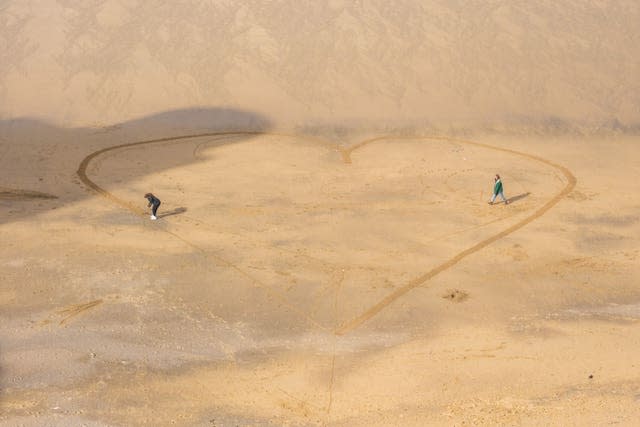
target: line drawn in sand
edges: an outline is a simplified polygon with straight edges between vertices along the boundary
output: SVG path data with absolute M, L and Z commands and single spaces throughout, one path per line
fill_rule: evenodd
M 57 314 L 65 316 L 58 324 L 63 325 L 71 319 L 80 314 L 101 304 L 103 301 L 102 299 L 98 299 L 87 303 L 81 304 L 76 304 L 69 307 L 65 309 L 57 311 Z
M 360 142 L 347 151 L 350 160 L 353 151 L 376 141 L 396 139 L 407 140 L 432 139 L 436 140 L 451 141 L 503 152 L 523 157 L 546 164 L 561 172 L 566 180 L 566 185 L 562 190 L 540 208 L 515 224 L 469 247 L 438 266 L 406 283 L 385 297 L 358 316 L 345 323 L 334 331 L 338 335 L 343 335 L 357 328 L 413 289 L 422 285 L 440 273 L 454 266 L 466 257 L 479 251 L 494 242 L 518 230 L 543 215 L 571 192 L 575 187 L 577 180 L 569 169 L 541 157 L 510 149 L 499 147 L 477 142 L 437 136 L 428 137 L 412 136 L 395 136 L 391 135 L 374 138 Z

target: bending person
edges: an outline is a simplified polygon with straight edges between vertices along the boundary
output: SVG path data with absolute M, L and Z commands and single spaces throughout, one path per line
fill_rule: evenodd
M 157 218 L 156 214 L 159 206 L 160 206 L 161 202 L 158 198 L 151 193 L 147 193 L 144 197 L 149 201 L 148 207 L 152 207 L 152 213 L 150 217 L 151 220 L 156 220 Z

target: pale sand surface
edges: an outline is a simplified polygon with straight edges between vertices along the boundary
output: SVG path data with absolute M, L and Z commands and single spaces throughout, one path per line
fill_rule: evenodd
M 74 185 L 59 184 L 56 199 L 3 196 L 0 259 L 2 267 L 2 420 L 9 424 L 166 424 L 197 425 L 308 424 L 355 425 L 424 424 L 599 424 L 614 421 L 631 426 L 639 415 L 639 320 L 638 204 L 633 177 L 640 167 L 635 151 L 636 138 L 620 137 L 611 139 L 475 137 L 476 141 L 531 153 L 567 166 L 578 179 L 575 189 L 547 213 L 415 287 L 346 332 L 340 329 L 392 293 L 454 255 L 530 216 L 568 184 L 559 171 L 532 159 L 448 140 L 381 140 L 356 149 L 347 164 L 337 147 L 300 136 L 260 135 L 194 138 L 148 144 L 107 152 L 88 165 L 87 177 L 119 199 L 143 210 L 145 189 L 154 188 L 165 200 L 158 223 Z M 51 169 L 34 164 L 22 172 L 49 181 L 72 180 L 85 150 L 67 150 L 62 148 L 42 162 L 62 165 Z M 521 196 L 510 205 L 486 205 L 493 170 L 501 170 L 508 196 Z M 3 168 L 19 179 L 11 154 L 3 157 Z M 164 161 L 180 165 L 154 172 L 153 165 Z
M 431 2 L 330 2 L 193 2 L 189 8 L 170 2 L 11 2 L 0 3 L 0 329 L 0 426 L 275 425 L 636 425 L 640 415 L 640 198 L 638 22 L 639 6 L 634 2 L 599 3 Z M 502 175 L 510 205 L 487 205 L 496 171 Z M 151 190 L 163 200 L 158 221 L 150 222 L 142 195 Z

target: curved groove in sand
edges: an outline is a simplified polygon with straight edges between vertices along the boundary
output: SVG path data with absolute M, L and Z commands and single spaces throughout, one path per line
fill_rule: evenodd
M 334 331 L 338 335 L 343 335 L 358 327 L 411 290 L 423 284 L 438 274 L 452 267 L 468 256 L 479 251 L 494 242 L 518 230 L 543 215 L 571 192 L 578 181 L 569 169 L 541 157 L 514 150 L 471 141 L 445 137 L 429 136 L 382 136 L 363 141 L 345 150 L 344 156 L 350 163 L 352 152 L 364 146 L 377 141 L 395 139 L 411 140 L 430 139 L 441 140 L 460 143 L 513 154 L 546 164 L 562 172 L 567 181 L 565 187 L 551 199 L 532 214 L 506 229 L 491 236 L 460 252 L 453 257 L 429 271 L 405 284 L 388 295 L 360 315 L 342 325 Z
M 83 159 L 78 168 L 77 173 L 82 183 L 102 196 L 128 210 L 140 215 L 144 215 L 145 211 L 130 203 L 116 197 L 87 177 L 87 169 L 92 160 L 105 153 L 125 148 L 129 148 L 137 146 L 149 144 L 182 140 L 200 137 L 213 136 L 256 135 L 261 134 L 261 132 L 212 132 L 210 133 L 204 133 L 178 136 L 139 141 L 112 146 L 101 149 L 90 154 Z
M 82 182 L 89 188 L 116 204 L 140 216 L 145 216 L 146 212 L 137 206 L 115 196 L 90 179 L 87 175 L 87 170 L 92 160 L 105 153 L 118 150 L 142 145 L 183 140 L 201 137 L 240 136 L 270 135 L 274 136 L 293 137 L 294 135 L 253 131 L 229 131 L 225 132 L 215 132 L 178 136 L 139 141 L 111 146 L 94 152 L 85 157 L 78 167 L 77 174 Z M 288 302 L 285 297 L 260 280 L 233 263 L 213 253 L 209 252 L 172 231 L 164 229 L 164 231 L 191 247 L 222 264 L 232 269 L 255 285 L 263 289 L 266 293 L 315 326 L 326 331 L 331 331 L 319 323 L 302 310 Z M 328 142 L 315 138 L 309 137 L 308 140 L 315 140 L 325 146 Z M 337 146 L 328 144 L 333 148 L 337 149 Z
M 105 148 L 92 153 L 83 159 L 79 166 L 77 173 L 81 181 L 89 188 L 115 203 L 137 214 L 144 215 L 145 213 L 142 209 L 116 197 L 87 177 L 87 169 L 92 160 L 106 152 L 148 144 L 181 140 L 200 137 L 270 135 L 275 136 L 296 137 L 315 141 L 339 151 L 345 163 L 351 163 L 351 156 L 357 150 L 365 146 L 378 141 L 395 139 L 408 140 L 437 140 L 453 142 L 475 146 L 519 156 L 542 163 L 562 172 L 566 180 L 566 186 L 551 199 L 533 213 L 515 224 L 469 247 L 431 270 L 408 282 L 385 297 L 358 316 L 336 328 L 333 332 L 337 335 L 343 335 L 357 328 L 413 289 L 420 286 L 438 274 L 452 267 L 468 256 L 479 251 L 494 242 L 518 230 L 543 215 L 571 192 L 575 187 L 577 180 L 570 170 L 563 166 L 538 156 L 514 150 L 471 141 L 439 136 L 395 136 L 391 135 L 372 138 L 365 140 L 346 148 L 328 142 L 319 138 L 308 136 L 300 136 L 288 134 L 252 131 L 231 131 L 227 132 L 212 132 L 154 139 L 122 144 Z M 170 233 L 191 246 L 195 246 L 174 233 Z M 317 326 L 321 326 L 317 322 L 304 316 Z M 244 275 L 247 275 L 237 267 L 232 266 Z M 216 256 L 220 261 L 227 262 Z M 249 277 L 256 282 L 255 278 Z
M 264 135 L 290 137 L 298 137 L 297 135 L 256 131 L 225 131 L 223 132 L 212 132 L 169 137 L 153 139 L 121 144 L 104 148 L 90 154 L 83 159 L 78 168 L 77 173 L 82 183 L 102 196 L 123 207 L 133 212 L 141 215 L 145 215 L 145 211 L 132 204 L 118 198 L 113 195 L 87 177 L 87 169 L 92 160 L 105 153 L 116 150 L 149 144 L 182 140 L 204 137 L 237 136 L 251 136 Z M 310 136 L 304 136 L 304 139 L 313 141 L 344 153 L 337 144 L 332 144 L 322 139 Z

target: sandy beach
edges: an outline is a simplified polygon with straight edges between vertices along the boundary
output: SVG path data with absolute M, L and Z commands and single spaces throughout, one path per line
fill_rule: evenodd
M 0 426 L 289 426 L 636 425 L 640 415 L 640 200 L 637 179 L 640 175 L 640 7 L 632 1 L 522 4 L 498 1 L 473 5 L 447 1 L 207 2 L 44 1 L 7 1 L 0 9 Z M 488 204 L 496 172 L 501 175 L 509 204 Z M 151 191 L 162 200 L 157 221 L 151 221 L 144 194 Z

